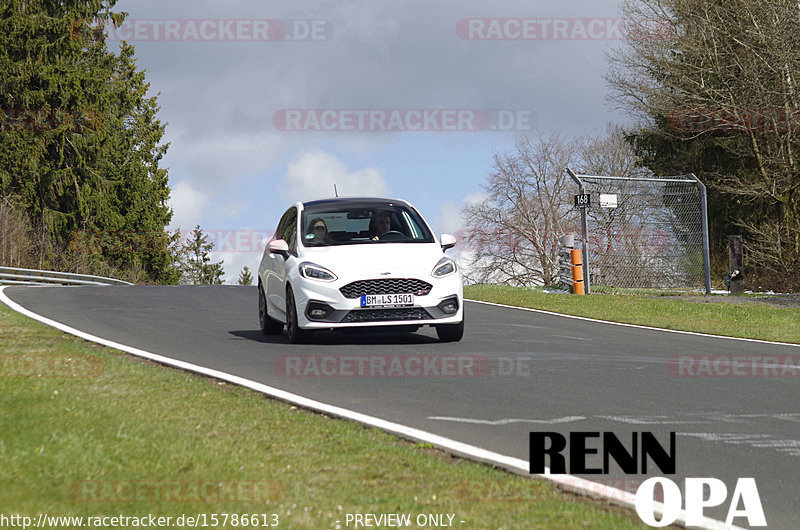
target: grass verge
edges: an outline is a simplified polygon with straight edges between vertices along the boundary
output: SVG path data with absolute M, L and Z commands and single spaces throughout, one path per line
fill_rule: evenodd
M 543 310 L 610 321 L 670 329 L 782 342 L 794 343 L 800 341 L 800 308 L 775 307 L 765 303 L 755 303 L 751 301 L 739 303 L 719 297 L 719 303 L 715 303 L 714 297 L 686 296 L 675 299 L 655 296 L 608 294 L 595 294 L 584 296 L 549 292 L 535 288 L 525 288 L 495 285 L 473 285 L 464 288 L 465 297 L 477 300 Z
M 209 527 L 216 513 L 220 528 L 262 527 L 263 522 L 273 523 L 275 513 L 281 528 L 337 528 L 346 528 L 347 513 L 405 513 L 415 518 L 421 514 L 451 514 L 456 528 L 643 528 L 634 512 L 561 492 L 548 482 L 512 475 L 486 465 L 473 463 L 356 423 L 327 418 L 219 381 L 167 368 L 66 335 L 16 313 L 0 303 L 0 485 L 0 516 L 83 516 L 171 517 L 174 525 L 180 516 L 202 517 Z M 228 516 L 226 525 L 221 514 L 266 514 L 257 518 L 258 525 Z M 61 528 L 78 526 L 50 524 L 46 527 Z

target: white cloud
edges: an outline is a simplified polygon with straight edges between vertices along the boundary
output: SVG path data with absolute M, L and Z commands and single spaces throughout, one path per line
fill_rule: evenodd
M 479 192 L 475 193 L 467 194 L 463 200 L 464 205 L 470 204 L 474 204 L 483 201 L 488 198 L 488 194 L 485 192 Z
M 287 202 L 302 201 L 330 197 L 334 196 L 334 183 L 338 191 L 339 196 L 377 196 L 382 197 L 388 195 L 388 188 L 383 170 L 372 166 L 354 171 L 349 170 L 345 164 L 333 155 L 319 150 L 315 150 L 301 155 L 289 164 L 280 187 L 280 194 Z
M 370 3 L 358 5 L 348 3 L 338 6 L 334 15 L 340 25 L 341 35 L 347 35 L 354 41 L 374 46 L 386 46 L 388 40 L 390 42 L 401 37 L 400 32 L 401 21 L 397 14 L 387 14 L 385 7 L 378 6 Z
M 459 205 L 453 202 L 445 203 L 442 207 L 439 216 L 435 219 L 433 228 L 439 233 L 446 233 L 456 235 L 464 229 L 465 220 L 462 215 L 462 209 L 467 205 L 476 203 L 484 200 L 488 196 L 483 192 L 474 193 L 468 194 L 462 199 L 462 203 Z
M 474 258 L 474 252 L 464 246 L 465 221 L 461 213 L 464 206 L 482 201 L 487 197 L 486 193 L 482 192 L 467 194 L 462 200 L 461 206 L 451 202 L 444 204 L 441 209 L 440 214 L 434 223 L 434 229 L 439 234 L 446 233 L 455 235 L 457 239 L 457 244 L 455 248 L 447 251 L 447 255 L 454 259 L 458 264 L 461 271 L 462 275 L 469 275 L 471 269 L 470 264 Z
M 171 146 L 165 159 L 172 174 L 187 175 L 196 186 L 204 191 L 217 192 L 233 185 L 237 180 L 264 170 L 274 164 L 283 156 L 289 140 L 279 134 L 272 132 L 253 134 L 222 133 L 218 135 L 203 136 L 198 132 L 176 127 L 169 139 Z
M 448 202 L 442 206 L 440 214 L 434 223 L 434 229 L 439 233 L 455 234 L 463 228 L 464 221 L 461 215 L 461 206 L 458 205 L 452 202 Z
M 184 180 L 179 182 L 172 186 L 171 191 L 171 196 L 169 200 L 169 205 L 173 210 L 173 216 L 170 224 L 170 228 L 182 228 L 188 230 L 199 224 L 201 216 L 209 200 L 209 196 L 195 189 L 190 182 Z

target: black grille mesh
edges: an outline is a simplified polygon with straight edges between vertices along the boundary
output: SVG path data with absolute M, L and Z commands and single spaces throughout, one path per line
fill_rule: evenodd
M 433 285 L 419 279 L 399 278 L 388 278 L 386 279 L 360 280 L 346 285 L 340 288 L 340 292 L 347 298 L 358 298 L 362 295 L 369 294 L 393 294 L 410 293 L 419 296 L 428 295 Z
M 432 319 L 431 315 L 423 308 L 412 307 L 412 308 L 371 309 L 350 311 L 341 322 L 365 322 L 388 321 L 402 321 L 423 320 Z

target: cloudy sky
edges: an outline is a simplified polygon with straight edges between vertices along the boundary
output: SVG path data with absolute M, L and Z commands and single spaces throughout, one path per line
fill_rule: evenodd
M 516 135 L 561 132 L 569 136 L 604 133 L 607 122 L 626 123 L 627 117 L 607 105 L 605 50 L 622 45 L 617 0 L 461 1 L 421 2 L 370 0 L 275 1 L 251 0 L 120 0 L 114 10 L 129 12 L 128 23 L 109 35 L 109 44 L 124 38 L 136 46 L 137 66 L 146 71 L 152 94 L 159 93 L 160 118 L 168 123 L 165 140 L 172 144 L 163 164 L 169 169 L 174 215 L 172 226 L 188 230 L 198 223 L 217 244 L 216 259 L 224 259 L 227 282 L 234 281 L 243 265 L 256 270 L 263 243 L 288 205 L 298 200 L 332 196 L 335 183 L 340 195 L 375 195 L 404 198 L 416 206 L 438 233 L 458 231 L 459 207 L 479 194 L 490 170 L 493 155 L 511 150 Z

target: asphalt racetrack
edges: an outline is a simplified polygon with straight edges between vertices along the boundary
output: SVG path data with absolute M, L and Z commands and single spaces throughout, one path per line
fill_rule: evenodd
M 736 340 L 615 325 L 471 302 L 466 302 L 466 333 L 461 343 L 438 343 L 434 329 L 423 328 L 414 333 L 317 333 L 314 345 L 290 345 L 285 335 L 266 337 L 258 332 L 256 287 L 228 286 L 143 286 L 139 287 L 10 287 L 3 292 L 12 300 L 32 312 L 105 339 L 241 377 L 322 402 L 436 434 L 494 452 L 529 461 L 529 432 L 611 431 L 627 445 L 633 433 L 652 432 L 666 448 L 670 432 L 676 432 L 676 474 L 668 476 L 682 488 L 684 477 L 716 477 L 727 485 L 728 497 L 721 507 L 705 510 L 705 515 L 724 521 L 738 477 L 754 477 L 769 529 L 800 528 L 800 508 L 797 503 L 800 475 L 800 347 Z M 645 475 L 625 475 L 613 463 L 607 475 L 580 475 L 591 480 L 634 492 Z M 718 361 L 746 356 L 763 358 L 767 365 L 733 368 Z M 664 475 L 651 462 L 646 476 Z M 602 458 L 588 458 L 589 467 L 602 467 Z M 733 524 L 748 527 L 745 517 L 736 517 Z M 703 371 L 714 358 L 716 369 Z

